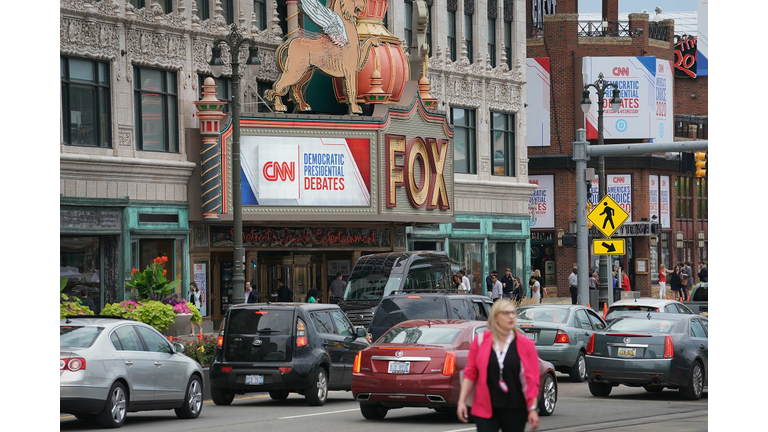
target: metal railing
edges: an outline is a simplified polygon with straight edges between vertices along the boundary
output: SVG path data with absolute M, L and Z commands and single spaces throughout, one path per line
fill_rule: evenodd
M 578 21 L 578 37 L 643 37 L 643 30 L 639 28 L 631 29 L 629 21 Z M 648 38 L 658 40 L 665 41 L 669 41 L 669 33 L 667 27 L 659 25 L 654 22 L 649 22 Z M 544 22 L 526 22 L 527 38 L 544 38 Z
M 679 115 L 675 115 L 675 138 L 701 139 L 708 140 L 708 116 L 684 115 L 677 114 Z

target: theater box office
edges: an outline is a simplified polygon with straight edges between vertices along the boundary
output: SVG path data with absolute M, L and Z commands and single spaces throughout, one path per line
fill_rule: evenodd
M 339 271 L 347 281 L 356 260 L 364 254 L 406 250 L 406 225 L 453 223 L 453 133 L 444 113 L 426 109 L 414 86 L 407 83 L 402 100 L 412 101 L 406 106 L 375 106 L 370 116 L 326 116 L 295 114 L 259 114 L 241 118 L 241 173 L 243 240 L 245 251 L 245 277 L 263 302 L 274 298 L 279 277 L 292 289 L 294 301 L 305 301 L 309 290 L 316 287 L 324 303 L 328 301 L 328 287 Z M 204 212 L 203 186 L 190 187 L 190 218 L 193 232 L 190 256 L 194 280 L 206 287 L 206 314 L 217 324 L 232 304 L 233 245 L 232 172 L 232 122 L 222 129 L 217 151 L 221 165 L 220 210 L 214 219 Z

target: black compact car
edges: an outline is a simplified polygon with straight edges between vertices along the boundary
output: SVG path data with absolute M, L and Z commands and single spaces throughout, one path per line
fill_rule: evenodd
M 212 399 L 216 405 L 230 405 L 236 394 L 267 391 L 272 399 L 284 401 L 292 391 L 304 395 L 309 405 L 324 405 L 329 390 L 351 390 L 353 363 L 357 352 L 369 346 L 364 329 L 354 328 L 346 316 L 337 305 L 294 303 L 258 303 L 237 305 L 229 309 L 220 329 L 217 352 L 210 369 L 210 380 Z
M 493 303 L 487 296 L 468 294 L 462 292 L 424 293 L 396 294 L 385 297 L 380 303 L 373 316 L 370 326 L 371 340 L 375 341 L 394 325 L 407 320 L 422 319 L 442 319 L 487 321 L 491 307 Z

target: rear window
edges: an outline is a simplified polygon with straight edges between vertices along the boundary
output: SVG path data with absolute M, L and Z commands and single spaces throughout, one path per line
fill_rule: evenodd
M 403 343 L 426 344 L 452 344 L 458 337 L 464 329 L 434 326 L 420 326 L 418 327 L 399 327 L 391 329 L 380 338 L 376 343 Z
M 402 297 L 404 298 L 384 299 L 374 315 L 371 325 L 373 327 L 384 327 L 388 328 L 406 320 L 419 319 L 448 319 L 445 301 L 442 297 L 424 297 L 412 298 Z
M 645 318 L 641 319 L 628 318 L 615 321 L 609 328 L 607 332 L 629 332 L 652 333 L 680 333 L 680 321 L 676 320 L 662 319 L 657 319 L 653 318 L 649 319 Z
M 564 323 L 568 320 L 569 310 L 558 308 L 548 308 L 542 307 L 528 308 L 522 307 L 517 309 L 517 315 L 518 319 L 543 322 Z
M 693 301 L 708 301 L 708 294 L 707 290 L 708 286 L 704 285 L 701 285 L 696 288 L 693 297 L 690 299 Z
M 103 327 L 81 326 L 60 326 L 60 347 L 81 348 L 86 348 L 91 346 L 99 335 L 103 330 Z
M 635 313 L 642 312 L 659 312 L 656 307 L 640 306 L 614 306 L 609 309 L 609 311 L 605 318 L 607 320 L 613 320 L 617 318 Z
M 267 310 L 259 310 L 237 309 L 230 312 L 228 324 L 228 330 L 229 334 L 254 334 L 258 333 L 269 334 L 292 334 L 294 310 L 277 310 L 273 309 Z

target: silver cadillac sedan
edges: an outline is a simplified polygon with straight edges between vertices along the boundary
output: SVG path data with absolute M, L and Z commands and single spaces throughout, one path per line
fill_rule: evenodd
M 197 418 L 201 414 L 203 398 L 203 371 L 199 363 L 184 355 L 180 344 L 172 344 L 160 333 L 149 325 L 130 320 L 104 317 L 77 318 L 71 317 L 60 321 L 60 412 L 74 414 L 77 418 L 94 420 L 102 427 L 118 428 L 124 423 L 127 412 L 174 409 L 177 417 L 187 419 Z

